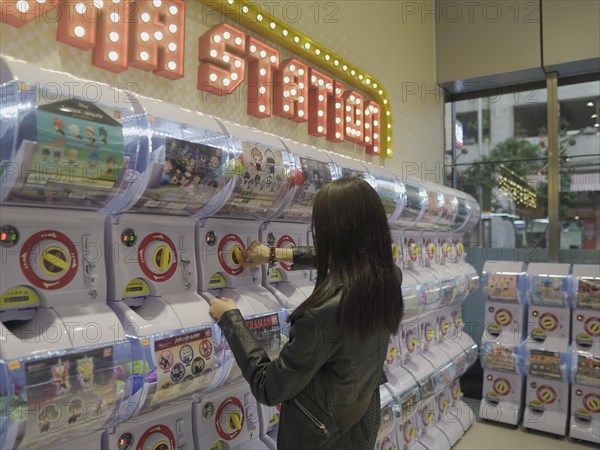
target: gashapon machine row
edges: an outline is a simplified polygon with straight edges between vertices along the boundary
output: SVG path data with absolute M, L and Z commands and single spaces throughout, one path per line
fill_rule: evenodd
M 381 196 L 391 224 L 415 223 L 425 214 L 422 208 L 409 207 L 406 191 L 423 193 L 422 188 L 401 182 L 391 171 L 351 160 L 337 161 L 334 155 L 161 102 L 111 90 L 97 82 L 103 98 L 92 103 L 79 90 L 88 82 L 6 58 L 2 60 L 2 157 L 6 178 L 1 185 L 3 276 L 15 283 L 2 289 L 3 334 L 15 344 L 2 346 L 1 385 L 3 421 L 1 442 L 8 447 L 99 448 L 142 448 L 210 445 L 272 447 L 276 435 L 277 409 L 258 409 L 246 385 L 239 382 L 239 370 L 207 311 L 205 299 L 223 295 L 235 299 L 250 325 L 274 356 L 285 341 L 287 308 L 296 307 L 310 292 L 314 276 L 286 271 L 246 270 L 240 263 L 244 248 L 257 237 L 281 246 L 312 244 L 308 227 L 313 197 L 323 184 L 341 176 L 358 175 L 370 182 Z M 407 317 L 416 317 L 437 302 L 438 280 L 425 274 L 425 285 L 406 272 Z M 440 377 L 430 364 L 425 377 L 412 377 L 398 366 L 396 387 Z M 71 96 L 50 95 L 35 83 L 41 79 L 53 81 Z M 35 339 L 40 330 L 57 329 L 55 341 Z M 90 329 L 114 330 L 95 339 L 90 346 Z M 44 226 L 34 219 L 44 213 Z
M 137 136 L 123 134 L 123 128 L 144 128 L 143 112 L 131 95 L 96 82 L 94 102 L 86 101 L 86 83 L 79 79 L 3 57 L 0 61 L 0 96 L 2 111 L 0 118 L 0 155 L 3 177 L 0 187 L 1 246 L 0 331 L 4 340 L 0 349 L 2 394 L 0 440 L 3 448 L 99 448 L 104 429 L 110 426 L 123 405 L 136 403 L 147 370 L 139 341 L 127 337 L 125 329 L 107 302 L 107 287 L 104 244 L 104 220 L 108 211 L 128 196 L 130 182 L 126 168 L 141 163 Z

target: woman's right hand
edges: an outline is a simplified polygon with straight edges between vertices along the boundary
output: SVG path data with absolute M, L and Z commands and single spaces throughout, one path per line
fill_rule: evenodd
M 250 268 L 269 263 L 270 261 L 270 248 L 259 241 L 255 240 L 247 248 L 244 257 L 243 266 L 246 268 Z

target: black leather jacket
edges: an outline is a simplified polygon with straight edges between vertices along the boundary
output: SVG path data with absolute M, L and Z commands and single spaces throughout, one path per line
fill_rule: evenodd
M 339 294 L 323 305 L 305 312 L 292 323 L 289 342 L 282 349 L 278 359 L 271 361 L 247 325 L 239 310 L 228 311 L 221 318 L 219 324 L 227 339 L 237 362 L 256 399 L 263 404 L 274 405 L 281 403 L 280 420 L 277 446 L 278 450 L 299 449 L 327 449 L 365 413 L 374 390 L 378 388 L 390 335 L 387 331 L 362 341 L 358 336 L 341 338 L 336 325 L 336 315 L 339 299 Z
M 383 369 L 390 335 L 385 329 L 378 335 L 362 340 L 357 336 L 341 336 L 336 325 L 336 316 L 340 298 L 338 294 L 322 305 L 304 312 L 292 323 L 289 340 L 276 360 L 271 361 L 247 325 L 239 310 L 228 311 L 221 317 L 219 324 L 227 339 L 237 362 L 257 401 L 269 405 L 281 404 L 280 419 L 277 446 L 278 450 L 296 450 L 329 449 L 366 412 L 375 390 L 386 381 Z M 313 269 L 316 257 L 313 247 L 295 247 L 293 255 L 293 269 Z M 398 278 L 402 281 L 402 272 L 397 269 Z M 373 433 L 377 433 L 378 425 L 374 425 Z

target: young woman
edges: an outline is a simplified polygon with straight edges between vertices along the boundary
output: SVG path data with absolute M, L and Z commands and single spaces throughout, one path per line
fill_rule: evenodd
M 314 291 L 290 316 L 291 328 L 289 340 L 276 360 L 271 361 L 248 327 L 234 302 L 229 299 L 216 299 L 211 302 L 210 312 L 219 322 L 237 361 L 257 400 L 268 405 L 282 404 L 277 444 L 279 450 L 298 449 L 370 449 L 374 446 L 380 418 L 379 385 L 384 382 L 383 367 L 390 334 L 397 332 L 402 318 L 401 274 L 393 262 L 391 237 L 383 204 L 374 189 L 359 177 L 342 178 L 326 185 L 316 195 L 313 206 L 313 232 L 315 248 L 277 249 L 274 256 L 268 247 L 256 242 L 249 246 L 246 256 L 247 264 L 265 263 L 274 258 L 304 264 L 316 263 L 317 281 Z

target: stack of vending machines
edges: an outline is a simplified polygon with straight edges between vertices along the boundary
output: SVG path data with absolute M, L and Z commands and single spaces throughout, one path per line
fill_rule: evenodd
M 123 133 L 124 129 L 144 128 L 143 114 L 135 100 L 128 94 L 97 83 L 93 102 L 86 98 L 86 83 L 74 77 L 45 70 L 8 58 L 0 61 L 1 131 L 0 156 L 3 168 L 0 189 L 0 243 L 1 261 L 0 332 L 2 336 L 0 382 L 2 394 L 0 440 L 3 448 L 99 448 L 104 429 L 112 425 L 113 417 L 143 390 L 143 378 L 147 371 L 140 343 L 130 338 L 117 316 L 107 303 L 106 263 L 104 228 L 105 213 L 128 196 L 129 190 L 126 166 L 141 163 L 137 133 Z
M 574 264 L 572 269 L 573 289 L 574 298 L 573 303 L 574 307 L 572 319 L 572 347 L 570 379 L 571 383 L 570 427 L 569 434 L 573 438 L 600 444 L 600 266 Z
M 569 264 L 530 263 L 527 270 L 528 334 L 525 345 L 527 372 L 525 411 L 523 422 L 524 427 L 562 436 L 566 435 L 569 412 L 569 386 L 571 311 L 572 292 L 570 270 Z
M 515 426 L 519 424 L 523 416 L 524 384 L 524 377 L 522 360 L 523 344 L 525 339 L 527 302 L 526 282 L 527 278 L 525 263 L 506 261 L 489 261 L 484 264 L 482 279 L 485 302 L 484 328 L 482 338 L 481 362 L 484 370 L 483 390 L 479 416 L 483 419 L 505 423 Z

